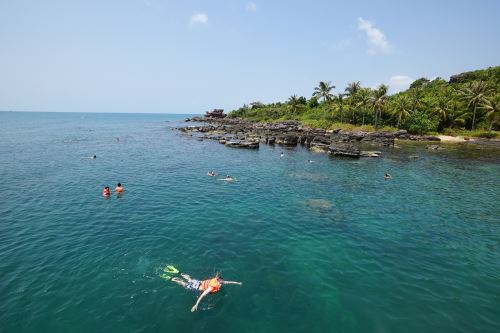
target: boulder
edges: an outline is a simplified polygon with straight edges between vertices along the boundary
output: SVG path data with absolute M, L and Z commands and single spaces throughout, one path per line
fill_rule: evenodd
M 217 119 L 221 119 L 226 117 L 226 114 L 224 114 L 224 110 L 222 109 L 214 109 L 211 111 L 207 111 L 205 115 L 205 118 Z
M 230 140 L 225 143 L 225 146 L 234 148 L 238 148 L 255 149 L 259 148 L 259 142 L 251 141 L 250 141 Z
M 316 152 L 328 152 L 330 146 L 327 144 L 325 144 L 317 142 L 318 143 L 312 143 L 309 147 L 310 150 Z
M 361 154 L 360 150 L 351 145 L 350 145 L 333 144 L 329 146 L 329 153 L 333 155 L 334 156 L 339 156 L 355 158 L 360 158 Z
M 294 135 L 287 135 L 285 136 L 277 137 L 276 139 L 276 143 L 288 146 L 296 146 L 298 142 L 298 136 Z

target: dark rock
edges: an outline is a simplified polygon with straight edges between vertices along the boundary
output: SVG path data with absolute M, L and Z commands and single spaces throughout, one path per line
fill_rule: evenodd
M 442 150 L 447 149 L 438 145 L 430 145 L 426 147 L 428 148 L 426 149 L 431 150 Z
M 321 144 L 330 145 L 332 142 L 331 138 L 325 137 L 326 136 L 317 135 L 315 136 L 314 136 L 312 141 L 310 144 L 310 145 Z
M 188 118 L 184 121 L 187 122 L 202 122 L 203 120 L 203 118 L 198 116 L 196 116 L 192 118 Z
M 226 114 L 224 114 L 224 110 L 222 109 L 214 109 L 211 111 L 207 111 L 205 115 L 205 118 L 217 119 L 221 119 L 226 117 Z
M 314 143 L 312 143 L 309 147 L 309 148 L 311 151 L 320 152 L 328 152 L 329 150 L 330 145 L 329 144 L 325 144 L 318 142 Z
M 335 156 L 341 156 L 355 158 L 359 158 L 361 154 L 360 150 L 350 145 L 333 144 L 329 146 L 329 153 Z
M 287 135 L 285 136 L 277 137 L 276 139 L 276 143 L 288 146 L 296 146 L 298 142 L 298 136 L 294 135 Z
M 227 141 L 225 144 L 225 146 L 234 148 L 238 148 L 255 149 L 259 148 L 259 142 L 249 141 L 231 140 L 232 141 Z

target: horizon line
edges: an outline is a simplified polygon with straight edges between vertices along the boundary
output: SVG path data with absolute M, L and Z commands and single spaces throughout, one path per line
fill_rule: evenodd
M 57 111 L 29 110 L 0 110 L 0 112 L 7 113 L 11 112 L 14 113 L 84 113 L 89 114 L 87 113 L 94 114 L 156 114 L 161 115 L 159 114 L 168 115 L 201 115 L 204 113 L 178 113 L 156 112 L 113 112 L 109 111 L 105 112 L 91 111 Z

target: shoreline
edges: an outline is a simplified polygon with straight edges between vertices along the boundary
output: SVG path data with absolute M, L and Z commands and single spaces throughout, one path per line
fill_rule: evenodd
M 328 130 L 306 126 L 297 121 L 265 122 L 253 122 L 238 118 L 216 117 L 195 117 L 184 121 L 197 123 L 190 126 L 178 127 L 176 129 L 187 135 L 196 137 L 197 141 L 212 140 L 231 148 L 258 149 L 260 144 L 279 145 L 286 147 L 304 146 L 313 152 L 323 152 L 335 156 L 355 158 L 366 157 L 381 157 L 381 152 L 374 149 L 384 146 L 397 146 L 396 142 L 404 141 L 429 143 L 427 148 L 433 150 L 442 149 L 439 144 L 480 144 L 500 146 L 500 141 L 481 138 L 472 139 L 442 135 L 413 135 L 404 130 L 393 132 L 378 131 L 374 132 L 350 131 L 339 129 Z M 374 150 L 362 150 L 368 146 L 373 147 Z

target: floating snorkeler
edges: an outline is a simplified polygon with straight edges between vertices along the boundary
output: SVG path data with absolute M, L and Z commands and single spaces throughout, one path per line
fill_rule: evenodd
M 191 313 L 192 312 L 196 311 L 201 300 L 207 295 L 211 293 L 217 293 L 224 284 L 233 284 L 242 285 L 242 282 L 228 281 L 224 280 L 218 273 L 213 277 L 209 279 L 200 281 L 192 278 L 187 274 L 179 273 L 182 278 L 176 277 L 170 279 L 174 282 L 189 290 L 200 291 L 202 292 L 198 298 L 195 304 L 191 309 Z M 165 267 L 164 271 L 171 274 L 176 274 L 180 272 L 174 267 L 169 265 Z M 168 275 L 164 274 L 160 276 L 163 278 L 169 279 Z

